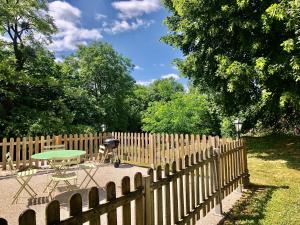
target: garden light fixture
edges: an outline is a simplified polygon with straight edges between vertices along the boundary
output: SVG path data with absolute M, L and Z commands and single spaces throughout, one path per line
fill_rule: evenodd
M 234 121 L 234 122 L 237 134 L 237 138 L 239 141 L 240 137 L 240 133 L 242 128 L 243 123 L 241 122 L 239 118 Z

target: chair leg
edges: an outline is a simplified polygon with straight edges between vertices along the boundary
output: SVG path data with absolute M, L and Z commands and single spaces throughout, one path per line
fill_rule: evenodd
M 90 172 L 89 174 L 88 172 L 87 176 L 91 177 L 90 178 L 88 182 L 89 183 L 87 183 L 85 188 L 87 188 L 87 187 L 91 180 L 93 180 L 95 184 L 99 187 L 101 186 L 93 179 L 95 178 L 93 178 L 97 171 L 98 171 L 99 167 L 97 167 L 91 176 Z M 90 171 L 91 173 L 91 170 Z

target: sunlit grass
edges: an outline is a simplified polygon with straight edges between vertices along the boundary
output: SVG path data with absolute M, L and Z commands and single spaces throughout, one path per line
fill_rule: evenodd
M 251 184 L 250 189 L 244 194 L 243 198 L 228 215 L 227 219 L 223 224 L 247 224 L 278 225 L 296 225 L 300 224 L 300 137 L 274 136 L 254 138 L 246 138 L 247 142 L 248 160 Z

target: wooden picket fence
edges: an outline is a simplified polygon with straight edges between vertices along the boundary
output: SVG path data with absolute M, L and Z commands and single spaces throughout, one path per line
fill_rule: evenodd
M 155 168 L 159 165 L 163 165 L 167 163 L 172 163 L 173 161 L 177 161 L 187 155 L 195 154 L 204 150 L 211 147 L 215 147 L 232 141 L 232 139 L 230 138 L 221 139 L 217 136 L 212 136 L 188 134 L 161 134 L 139 133 L 131 133 L 113 132 L 111 136 L 121 141 L 118 148 L 118 155 L 123 162 L 127 162 L 132 164 L 143 165 L 149 167 Z
M 115 225 L 119 224 L 128 225 L 132 224 L 141 225 L 145 225 L 164 224 L 169 225 L 194 224 L 214 208 L 218 214 L 222 212 L 222 199 L 230 193 L 248 183 L 248 176 L 246 151 L 244 147 L 243 141 L 234 141 L 220 145 L 218 148 L 210 147 L 198 152 L 187 155 L 183 158 L 179 158 L 178 163 L 175 159 L 171 164 L 166 163 L 162 166 L 158 165 L 156 170 L 149 168 L 147 177 L 138 172 L 134 178 L 134 190 L 130 190 L 130 177 L 123 177 L 121 186 L 122 192 L 122 196 L 116 196 L 116 184 L 110 181 L 106 186 L 106 202 L 99 204 L 99 190 L 95 187 L 91 188 L 88 195 L 88 210 L 82 211 L 83 204 L 81 195 L 77 193 L 70 198 L 69 205 L 69 218 L 63 219 L 60 218 L 60 204 L 56 199 L 47 205 L 45 223 L 47 225 L 81 225 L 88 221 L 90 225 L 98 225 L 102 224 Z M 28 209 L 21 214 L 19 218 L 19 225 L 36 225 L 36 213 L 33 209 Z M 0 218 L 0 225 L 7 225 L 6 220 Z M 131 202 L 134 206 L 132 211 Z
M 43 146 L 55 144 L 64 144 L 66 149 L 80 149 L 86 151 L 86 157 L 92 160 L 97 160 L 97 153 L 99 145 L 103 144 L 103 140 L 110 137 L 117 138 L 120 142 L 117 150 L 118 155 L 122 162 L 149 167 L 155 168 L 159 165 L 170 163 L 176 160 L 178 165 L 178 160 L 186 155 L 196 154 L 196 152 L 200 152 L 207 148 L 216 147 L 222 144 L 232 141 L 231 139 L 219 139 L 219 137 L 206 136 L 182 134 L 160 134 L 138 133 L 127 133 L 115 132 L 111 133 L 85 134 L 56 135 L 50 136 L 14 138 L 3 138 L 0 144 L 0 165 L 4 171 L 6 168 L 6 161 L 5 156 L 8 151 L 10 153 L 18 170 L 22 166 L 39 166 L 40 161 L 34 161 L 31 159 L 31 155 L 45 151 Z M 41 161 L 42 166 L 46 163 L 46 162 Z
M 64 144 L 66 149 L 78 149 L 86 151 L 86 157 L 90 159 L 95 159 L 97 156 L 96 152 L 99 148 L 99 145 L 103 144 L 103 140 L 108 137 L 112 137 L 110 133 L 100 133 L 98 134 L 89 134 L 71 135 L 58 135 L 35 137 L 11 138 L 3 138 L 0 144 L 0 165 L 4 171 L 6 168 L 6 153 L 9 152 L 12 158 L 17 169 L 23 166 L 39 166 L 39 161 L 35 161 L 31 159 L 31 155 L 38 153 L 44 152 L 44 146 L 47 146 L 57 144 Z M 46 162 L 42 161 L 40 165 L 44 165 Z

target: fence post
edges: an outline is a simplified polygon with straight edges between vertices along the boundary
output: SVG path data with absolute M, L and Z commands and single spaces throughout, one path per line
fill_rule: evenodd
M 214 148 L 215 166 L 214 171 L 215 169 L 215 180 L 217 188 L 217 193 L 218 191 L 217 198 L 215 209 L 215 214 L 220 215 L 223 213 L 222 208 L 222 201 L 223 197 L 222 196 L 221 183 L 221 179 L 220 175 L 222 171 L 221 171 L 220 156 L 220 148 Z
M 243 150 L 242 149 L 243 154 L 244 164 L 244 171 L 242 171 L 246 174 L 243 177 L 243 184 L 244 188 L 247 188 L 249 186 L 250 182 L 250 176 L 248 168 L 247 159 L 247 151 L 245 145 L 245 140 L 243 139 L 238 143 L 240 143 Z

